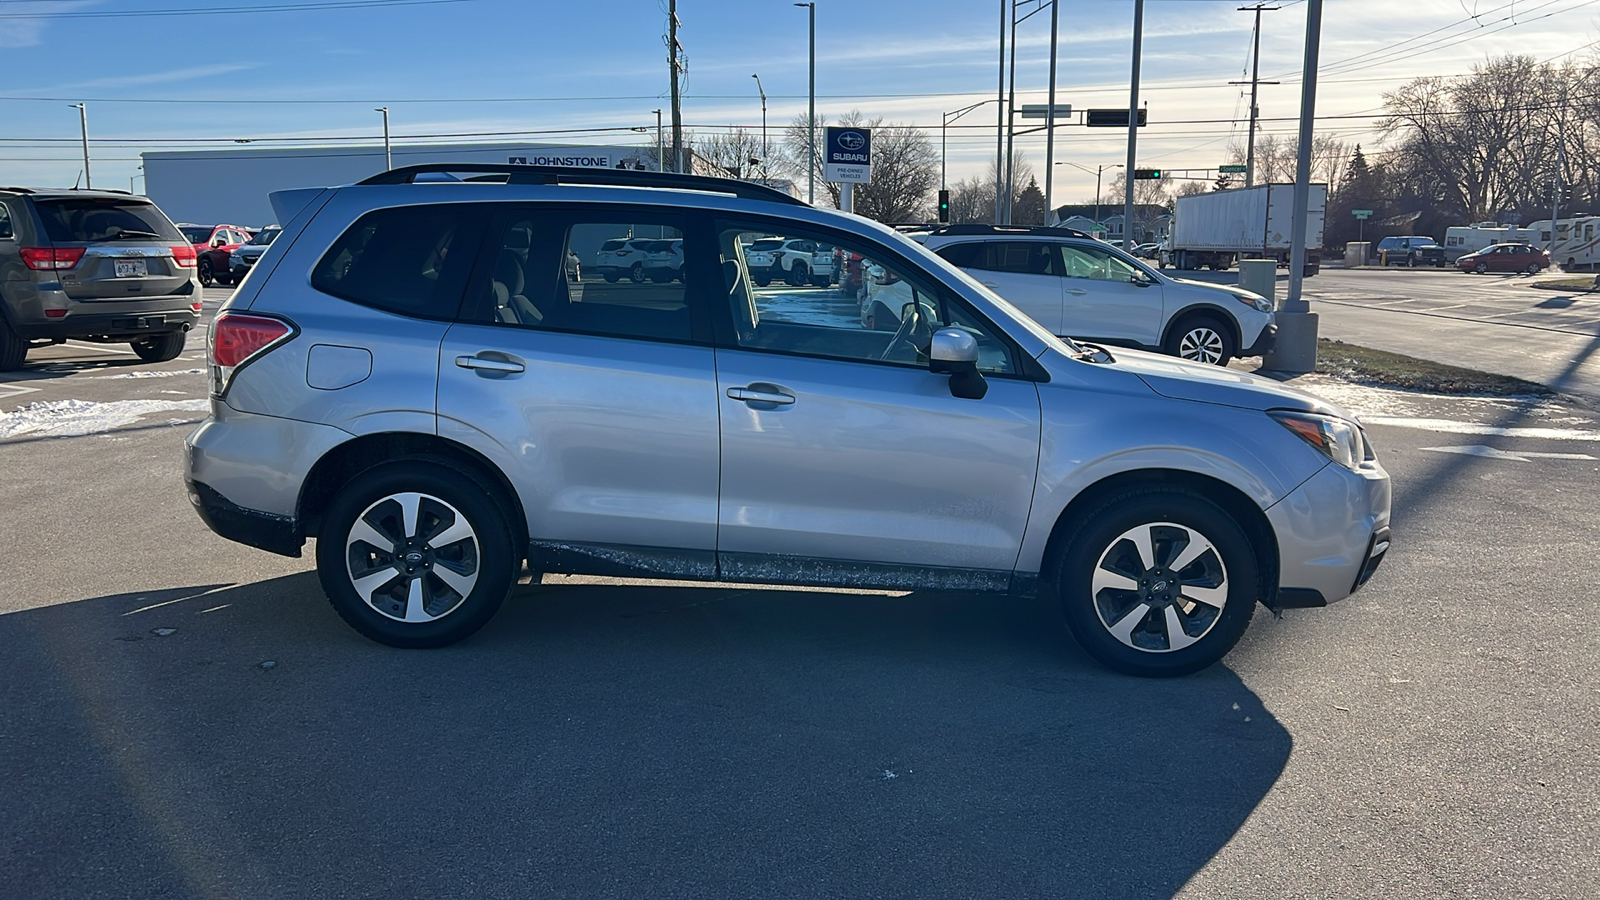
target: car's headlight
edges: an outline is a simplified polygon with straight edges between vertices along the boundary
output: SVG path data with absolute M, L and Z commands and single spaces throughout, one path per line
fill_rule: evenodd
M 1309 413 L 1276 410 L 1267 412 L 1271 417 L 1331 460 L 1349 469 L 1356 470 L 1365 459 L 1374 458 L 1368 452 L 1361 429 L 1356 423 L 1338 417 Z
M 1260 312 L 1269 314 L 1273 312 L 1273 307 L 1271 301 L 1259 296 L 1241 293 L 1237 293 L 1232 295 L 1242 303 L 1251 307 Z

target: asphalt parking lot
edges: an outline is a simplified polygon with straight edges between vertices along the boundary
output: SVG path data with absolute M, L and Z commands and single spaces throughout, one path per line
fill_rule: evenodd
M 0 895 L 23 897 L 795 896 L 1104 897 L 1593 897 L 1600 893 L 1600 639 L 1594 598 L 1600 413 L 1563 400 L 1440 398 L 1305 381 L 1363 416 L 1395 483 L 1394 548 L 1369 587 L 1328 609 L 1258 615 L 1225 663 L 1185 680 L 1145 681 L 1107 673 L 1075 646 L 1045 601 L 553 579 L 524 586 L 477 637 L 442 651 L 399 651 L 364 641 L 324 601 L 308 560 L 274 557 L 212 536 L 189 507 L 181 481 L 181 441 L 206 404 L 202 332 L 179 360 L 150 366 L 118 348 L 71 344 L 35 353 L 26 371 L 0 376 L 0 550 L 7 589 L 0 597 Z M 208 319 L 227 291 L 207 290 Z

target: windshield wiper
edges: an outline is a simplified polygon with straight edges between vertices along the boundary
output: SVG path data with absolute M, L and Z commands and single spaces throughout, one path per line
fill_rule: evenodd
M 161 235 L 153 232 L 136 230 L 125 230 L 104 239 L 105 240 L 142 239 L 159 239 Z
M 1075 345 L 1080 348 L 1077 358 L 1096 363 L 1110 363 L 1115 361 L 1109 352 L 1102 346 L 1095 344 L 1079 341 L 1074 341 Z

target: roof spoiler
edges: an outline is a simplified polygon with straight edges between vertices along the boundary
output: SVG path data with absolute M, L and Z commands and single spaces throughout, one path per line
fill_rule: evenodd
M 300 188 L 270 192 L 269 197 L 277 222 L 287 224 L 315 198 L 323 192 L 326 188 Z

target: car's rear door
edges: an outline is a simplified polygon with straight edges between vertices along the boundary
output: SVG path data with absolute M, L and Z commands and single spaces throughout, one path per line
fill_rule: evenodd
M 441 350 L 438 402 L 439 434 L 481 452 L 509 476 L 524 507 L 534 565 L 543 571 L 598 571 L 616 574 L 676 573 L 689 577 L 713 576 L 716 543 L 719 433 L 713 351 L 694 279 L 684 282 L 608 282 L 585 271 L 577 283 L 567 277 L 567 252 L 590 258 L 605 241 L 620 234 L 684 235 L 684 217 L 673 211 L 606 206 L 508 205 L 490 222 L 461 317 L 446 333 Z
M 182 247 L 188 242 L 154 204 L 132 198 L 87 196 L 62 198 L 40 197 L 33 202 L 45 236 L 56 253 L 81 254 L 73 266 L 57 270 L 61 288 L 70 299 L 82 301 L 124 301 L 169 296 L 187 289 L 193 270 L 178 264 L 172 247 Z
M 961 268 L 1054 334 L 1061 334 L 1064 290 L 1058 255 L 1049 243 L 1038 241 L 974 241 L 947 245 L 936 249 L 936 253 Z

